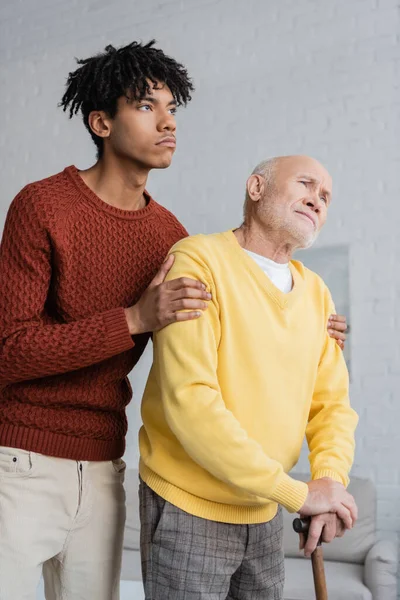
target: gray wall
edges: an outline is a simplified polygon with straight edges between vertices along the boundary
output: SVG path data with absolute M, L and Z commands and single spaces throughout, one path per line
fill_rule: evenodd
M 245 177 L 259 159 L 276 154 L 307 153 L 323 161 L 334 176 L 334 199 L 326 227 L 318 242 L 318 246 L 348 246 L 351 323 L 352 403 L 360 415 L 354 474 L 369 476 L 377 483 L 379 495 L 378 514 L 381 531 L 395 538 L 400 531 L 399 423 L 400 358 L 399 257 L 400 79 L 399 3 L 394 0 L 249 0 L 245 2 L 222 0 L 151 0 L 141 3 L 130 0 L 32 0 L 28 2 L 1 0 L 1 146 L 2 184 L 0 218 L 2 223 L 11 199 L 25 183 L 51 174 L 72 163 L 83 169 L 94 161 L 94 148 L 79 119 L 70 122 L 57 106 L 68 71 L 75 69 L 74 56 L 83 57 L 103 48 L 107 43 L 122 44 L 135 39 L 156 38 L 161 46 L 188 66 L 198 89 L 190 106 L 178 115 L 179 148 L 170 170 L 151 174 L 149 189 L 156 199 L 175 212 L 192 233 L 226 229 L 240 222 Z M 137 459 L 136 438 L 139 421 L 138 407 L 149 360 L 149 354 L 131 377 L 137 393 L 129 410 L 130 423 L 128 460 L 132 465 Z M 300 469 L 307 464 L 302 456 Z

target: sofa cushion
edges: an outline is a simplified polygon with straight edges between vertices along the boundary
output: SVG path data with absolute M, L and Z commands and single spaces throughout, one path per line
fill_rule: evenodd
M 335 539 L 329 544 L 323 546 L 324 557 L 329 560 L 354 563 L 363 564 L 366 556 L 369 550 L 373 545 L 375 541 L 376 519 L 376 505 L 375 488 L 372 482 L 366 479 L 352 477 L 348 490 L 355 498 L 358 508 L 358 519 L 354 528 L 346 532 L 344 537 Z M 303 554 L 299 552 L 298 547 L 299 539 L 297 534 L 293 531 L 292 524 L 293 520 L 297 515 L 291 514 L 284 510 L 283 512 L 284 526 L 284 546 L 285 556 L 290 557 L 299 557 Z M 294 478 L 309 481 L 309 476 L 305 475 L 293 474 Z
M 139 550 L 140 546 L 140 530 L 139 507 L 139 501 L 138 492 L 139 480 L 138 471 L 135 469 L 127 469 L 125 475 L 126 507 L 127 511 L 126 518 L 126 522 L 124 536 L 124 549 L 131 550 Z
M 372 600 L 371 592 L 366 588 L 362 581 L 363 573 L 363 568 L 361 565 L 337 562 L 329 562 L 325 561 L 325 570 L 329 600 Z M 309 600 L 315 597 L 311 560 L 291 558 L 285 558 L 285 577 L 284 600 Z
M 371 591 L 374 598 L 381 600 L 394 600 L 397 596 L 397 575 L 399 567 L 397 545 L 394 541 L 388 540 L 379 540 L 371 549 L 366 558 L 364 569 L 364 579 L 366 584 Z

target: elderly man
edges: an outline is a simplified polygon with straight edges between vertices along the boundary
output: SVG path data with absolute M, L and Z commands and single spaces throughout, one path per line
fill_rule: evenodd
M 282 598 L 284 576 L 281 505 L 292 512 L 316 517 L 312 524 L 313 536 L 306 549 L 309 555 L 322 529 L 327 541 L 353 525 L 358 514 L 353 497 L 345 490 L 354 452 L 354 431 L 358 420 L 348 401 L 348 376 L 342 352 L 326 331 L 326 322 L 333 309 L 330 293 L 320 278 L 291 257 L 296 249 L 310 247 L 325 222 L 331 199 L 331 176 L 319 162 L 306 156 L 288 156 L 262 162 L 248 179 L 244 223 L 235 231 L 183 239 L 172 250 L 176 260 L 167 278 L 188 277 L 204 282 L 212 298 L 202 319 L 175 323 L 156 333 L 154 340 L 154 362 L 145 391 L 142 408 L 143 426 L 140 432 L 141 553 L 146 599 L 206 599 L 274 600 Z M 310 451 L 311 482 L 298 482 L 287 474 L 297 462 L 305 433 Z

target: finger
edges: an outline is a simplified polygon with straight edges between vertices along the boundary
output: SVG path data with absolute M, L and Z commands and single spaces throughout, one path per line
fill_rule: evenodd
M 198 318 L 202 316 L 202 312 L 200 311 L 192 311 L 190 312 L 178 312 L 174 313 L 174 317 L 173 321 L 179 322 L 197 319 Z
M 358 508 L 356 503 L 353 497 L 351 497 L 352 499 L 352 503 L 350 509 L 351 514 L 353 521 L 353 527 L 356 522 L 358 518 Z
M 337 519 L 336 515 L 332 515 L 333 517 L 328 520 L 325 524 L 322 531 L 322 541 L 326 543 L 330 543 L 336 536 L 337 529 L 336 522 L 340 520 L 338 519 Z
M 196 319 L 203 315 L 201 311 L 188 311 L 186 312 L 171 312 L 167 315 L 165 315 L 162 321 L 157 330 L 158 331 L 173 323 L 181 321 L 187 321 Z
M 304 552 L 305 556 L 310 556 L 317 546 L 319 540 L 321 535 L 322 531 L 324 525 L 323 520 L 319 520 L 317 517 L 311 520 L 310 528 L 309 529 L 306 543 L 304 547 Z
M 347 338 L 346 334 L 338 331 L 339 330 L 330 329 L 329 327 L 328 332 L 330 336 L 331 337 L 337 340 L 341 340 L 341 341 L 345 342 Z
M 343 537 L 345 533 L 346 529 L 341 519 L 337 518 L 336 529 L 336 537 Z
M 185 277 L 174 279 L 166 283 L 166 285 L 169 290 L 178 290 L 182 288 L 193 288 L 197 289 L 206 290 L 205 284 L 197 280 Z
M 346 317 L 342 315 L 332 314 L 329 316 L 329 320 L 336 321 L 343 323 L 346 323 Z
M 171 309 L 175 312 L 183 310 L 205 310 L 208 308 L 208 304 L 206 302 L 196 299 L 192 299 L 184 298 L 180 300 L 171 303 Z
M 185 298 L 197 298 L 207 300 L 212 300 L 212 295 L 208 292 L 202 288 L 186 287 L 182 287 L 177 290 L 171 293 L 171 300 L 179 300 Z
M 329 328 L 330 328 L 337 331 L 345 332 L 347 329 L 347 324 L 342 322 L 329 320 L 328 325 L 329 323 Z
M 155 286 L 160 284 L 164 281 L 167 274 L 171 268 L 174 261 L 174 255 L 172 254 L 167 257 L 167 258 L 164 262 L 156 275 L 153 279 L 150 285 L 151 286 Z
M 349 511 L 354 525 L 358 517 L 358 508 L 353 496 L 350 493 L 346 492 L 346 494 L 343 500 L 342 499 L 342 503 Z
M 337 343 L 343 352 L 345 346 L 345 342 L 344 342 L 341 340 L 337 340 Z
M 336 511 L 337 516 L 342 520 L 344 525 L 346 529 L 351 529 L 353 525 L 353 520 L 349 509 L 343 505 L 340 505 Z

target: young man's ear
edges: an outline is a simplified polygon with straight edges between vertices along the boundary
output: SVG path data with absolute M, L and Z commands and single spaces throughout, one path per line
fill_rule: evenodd
M 91 129 L 98 137 L 104 138 L 108 138 L 111 133 L 111 120 L 109 116 L 103 111 L 92 111 L 89 115 L 88 122 Z

